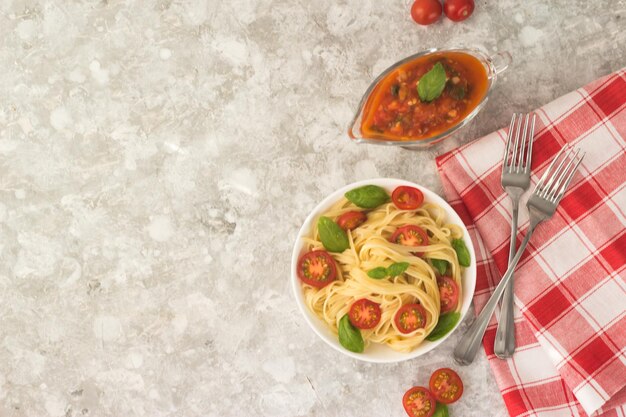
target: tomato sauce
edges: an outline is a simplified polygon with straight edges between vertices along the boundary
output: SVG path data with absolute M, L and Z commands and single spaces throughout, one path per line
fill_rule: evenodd
M 440 52 L 417 58 L 397 68 L 378 83 L 370 95 L 365 106 L 361 126 L 361 130 L 365 137 L 384 140 L 401 141 L 427 139 L 446 131 L 461 122 L 483 99 L 488 89 L 487 73 L 481 61 L 471 55 L 460 52 Z M 418 94 L 417 87 L 419 79 L 432 69 L 439 61 L 446 71 L 446 84 L 440 96 L 431 102 L 422 102 Z

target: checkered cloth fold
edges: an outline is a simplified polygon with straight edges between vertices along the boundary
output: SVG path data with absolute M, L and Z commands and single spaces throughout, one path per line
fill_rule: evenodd
M 513 358 L 503 361 L 494 356 L 493 347 L 497 324 L 494 316 L 484 337 L 484 348 L 509 412 L 513 417 L 610 416 L 626 417 L 626 68 L 564 96 L 537 110 L 537 121 L 532 164 L 532 187 L 564 144 L 569 143 L 586 151 L 586 156 L 553 218 L 538 227 L 516 271 L 515 289 L 517 350 Z M 507 129 L 502 129 L 443 155 L 436 160 L 448 200 L 468 225 L 476 249 L 478 274 L 474 302 L 477 313 L 482 309 L 507 267 L 512 204 L 500 185 L 502 155 L 506 141 Z M 528 218 L 525 208 L 520 208 L 518 244 L 528 228 Z

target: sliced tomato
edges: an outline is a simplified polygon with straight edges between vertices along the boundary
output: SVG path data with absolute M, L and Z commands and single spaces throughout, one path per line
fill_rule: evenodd
M 441 314 L 449 312 L 455 310 L 458 304 L 459 294 L 459 290 L 458 286 L 454 280 L 449 277 L 445 276 L 443 277 L 439 277 L 437 281 L 440 293 L 440 310 Z
M 436 400 L 442 403 L 448 404 L 456 402 L 461 396 L 463 392 L 463 385 L 462 381 L 457 373 L 451 369 L 447 368 L 442 368 L 435 371 L 431 376 L 429 383 L 430 392 L 435 396 Z
M 300 279 L 305 283 L 314 287 L 321 288 L 329 284 L 336 279 L 337 273 L 336 266 L 334 260 L 330 254 L 323 250 L 314 250 L 305 254 L 299 259 L 297 272 Z
M 426 325 L 426 310 L 419 304 L 406 304 L 399 309 L 394 318 L 396 326 L 401 333 L 408 334 L 420 328 L 424 328 Z
M 362 224 L 368 219 L 365 213 L 361 211 L 350 211 L 342 214 L 337 220 L 337 224 L 345 231 L 349 230 L 353 230 Z
M 402 210 L 414 210 L 420 207 L 424 200 L 424 196 L 422 192 L 418 189 L 413 187 L 405 186 L 399 186 L 393 191 L 392 196 L 392 200 L 394 204 L 397 207 Z
M 380 322 L 381 316 L 381 310 L 379 304 L 364 298 L 358 300 L 352 304 L 349 313 L 349 320 L 354 326 L 360 329 L 370 329 L 376 326 Z
M 394 232 L 390 239 L 391 242 L 407 246 L 424 246 L 428 245 L 429 239 L 427 233 L 423 229 L 418 226 L 414 225 L 407 225 L 399 228 Z
M 436 402 L 432 394 L 424 387 L 417 386 L 409 389 L 403 396 L 403 405 L 406 412 L 410 417 L 430 417 L 434 414 L 436 406 Z

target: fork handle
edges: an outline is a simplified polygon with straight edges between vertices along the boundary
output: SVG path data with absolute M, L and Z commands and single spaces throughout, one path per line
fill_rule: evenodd
M 461 338 L 453 353 L 455 361 L 461 365 L 468 365 L 472 363 L 479 348 L 484 334 L 491 317 L 496 309 L 499 300 L 503 293 L 505 288 L 513 275 L 513 272 L 525 249 L 534 230 L 532 222 L 531 226 L 511 262 L 509 263 L 508 268 L 500 282 L 496 287 L 492 295 L 483 309 Z
M 512 275 L 510 281 L 505 289 L 501 304 L 500 317 L 494 343 L 494 354 L 501 359 L 505 359 L 511 357 L 515 350 L 515 335 L 514 312 L 514 279 Z M 512 201 L 512 218 L 509 257 L 508 262 L 510 264 L 516 253 L 516 242 L 518 218 L 519 206 L 519 199 L 514 198 Z

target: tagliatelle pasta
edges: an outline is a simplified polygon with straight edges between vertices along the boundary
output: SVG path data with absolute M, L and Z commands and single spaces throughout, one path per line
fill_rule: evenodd
M 415 210 L 400 210 L 393 203 L 389 202 L 367 212 L 367 220 L 354 229 L 346 231 L 350 247 L 340 253 L 331 253 L 337 268 L 337 278 L 321 288 L 302 283 L 305 303 L 312 312 L 327 324 L 332 331 L 337 335 L 340 321 L 349 311 L 354 302 L 364 298 L 380 305 L 380 321 L 373 328 L 360 330 L 366 346 L 369 342 L 384 344 L 397 351 L 409 352 L 421 343 L 437 325 L 440 314 L 440 290 L 438 286 L 438 273 L 431 263 L 435 259 L 448 262 L 446 275 L 456 283 L 459 301 L 452 311 L 461 311 L 461 267 L 451 240 L 463 238 L 462 227 L 447 222 L 445 210 L 440 206 L 430 203 L 425 203 Z M 426 312 L 426 325 L 409 333 L 400 332 L 394 319 L 401 307 L 410 304 L 420 304 Z M 408 225 L 418 226 L 428 234 L 428 244 L 424 246 L 406 246 L 391 242 L 390 238 L 398 229 Z M 408 268 L 398 276 L 373 279 L 367 272 L 380 267 L 386 268 L 395 263 L 408 263 Z M 322 215 L 334 220 L 347 212 L 361 210 L 347 199 L 343 198 Z M 325 249 L 316 225 L 305 240 L 305 252 Z

